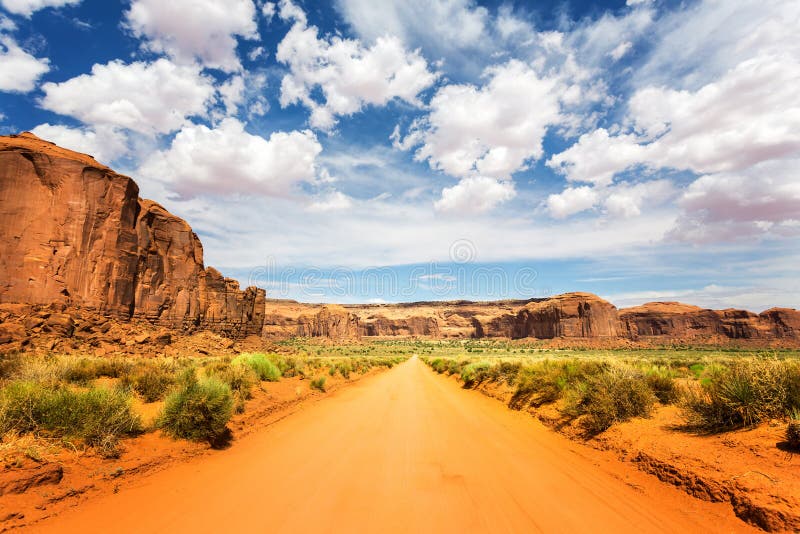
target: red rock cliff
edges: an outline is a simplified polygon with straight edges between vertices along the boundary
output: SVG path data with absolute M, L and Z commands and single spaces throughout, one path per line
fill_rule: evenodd
M 19 136 L 0 137 L 0 302 L 43 304 L 58 302 L 96 310 L 118 317 L 141 317 L 158 324 L 186 330 L 206 328 L 234 336 L 262 333 L 265 292 L 254 287 L 241 291 L 236 281 L 225 278 L 214 269 L 204 267 L 202 245 L 188 224 L 152 201 L 139 199 L 139 189 L 134 181 L 100 164 L 89 156 L 62 149 L 27 133 Z

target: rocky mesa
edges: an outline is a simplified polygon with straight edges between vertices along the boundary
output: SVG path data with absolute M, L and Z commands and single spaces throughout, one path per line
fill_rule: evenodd
M 139 188 L 131 178 L 116 173 L 88 156 L 60 148 L 29 133 L 0 138 L 0 303 L 57 304 L 78 307 L 121 319 L 142 318 L 152 323 L 182 331 L 208 329 L 233 337 L 262 333 L 265 291 L 255 288 L 240 289 L 237 281 L 223 277 L 216 269 L 204 266 L 202 245 L 189 225 L 154 202 L 139 198 Z
M 324 337 L 333 339 L 401 336 L 439 339 L 450 338 L 562 339 L 575 341 L 628 342 L 650 344 L 677 343 L 710 344 L 752 343 L 761 345 L 796 346 L 800 343 L 800 311 L 784 308 L 774 308 L 758 314 L 742 310 L 712 310 L 674 302 L 655 302 L 636 307 L 619 309 L 609 302 L 591 293 L 569 293 L 541 299 L 476 302 L 463 301 L 339 306 L 306 304 L 283 300 L 267 300 L 264 335 L 271 338 L 284 338 L 294 336 Z

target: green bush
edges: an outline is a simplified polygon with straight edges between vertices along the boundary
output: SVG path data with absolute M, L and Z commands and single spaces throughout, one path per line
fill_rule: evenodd
M 674 403 L 679 398 L 679 392 L 675 382 L 673 373 L 669 370 L 657 368 L 653 368 L 645 375 L 645 381 L 655 395 L 659 402 L 665 405 Z
M 568 410 L 574 415 L 585 415 L 583 425 L 588 434 L 593 435 L 608 429 L 613 423 L 626 421 L 634 417 L 646 417 L 650 415 L 655 401 L 655 396 L 641 375 L 629 370 L 612 368 L 590 378 L 576 387 L 572 403 Z
M 326 391 L 326 376 L 322 376 L 311 380 L 310 385 L 311 388 L 324 392 Z
M 794 390 L 796 383 L 800 382 L 798 367 L 795 363 L 776 360 L 747 360 L 732 363 L 728 367 L 715 369 L 699 389 L 691 389 L 684 395 L 683 404 L 691 424 L 712 431 L 751 426 L 772 418 L 785 418 L 799 408 Z
M 283 375 L 278 366 L 269 359 L 266 355 L 258 353 L 243 353 L 238 356 L 232 361 L 232 365 L 243 364 L 248 366 L 255 372 L 257 377 L 263 381 L 278 381 Z
M 193 370 L 187 370 L 181 377 L 179 387 L 168 395 L 163 411 L 159 419 L 159 425 L 165 432 L 173 437 L 198 441 L 207 441 L 213 445 L 221 444 L 230 434 L 226 426 L 234 411 L 234 399 L 230 386 L 213 376 L 198 381 Z
M 476 362 L 468 364 L 461 369 L 460 376 L 461 379 L 464 383 L 464 387 L 467 388 L 473 387 L 484 380 L 491 363 L 483 361 L 481 362 Z
M 111 448 L 120 436 L 136 434 L 141 431 L 141 420 L 132 412 L 130 395 L 117 389 L 95 388 L 85 391 L 75 391 L 62 387 L 52 387 L 31 382 L 20 381 L 10 383 L 0 391 L 0 434 L 9 431 L 43 433 L 56 437 L 80 438 L 90 445 Z
M 143 367 L 133 373 L 123 376 L 120 383 L 121 387 L 126 387 L 134 391 L 139 394 L 144 402 L 149 403 L 158 401 L 164 399 L 167 393 L 175 383 L 174 371 L 163 365 L 153 365 L 151 364 Z

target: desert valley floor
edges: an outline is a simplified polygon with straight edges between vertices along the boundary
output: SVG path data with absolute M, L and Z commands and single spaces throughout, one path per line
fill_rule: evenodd
M 115 494 L 108 495 L 34 526 L 32 532 L 98 532 L 113 524 L 113 532 L 219 532 L 221 524 L 227 531 L 325 532 L 750 532 L 756 530 L 737 519 L 726 505 L 700 501 L 598 451 L 567 440 L 529 418 L 475 392 L 462 390 L 455 382 L 435 375 L 416 357 L 388 371 L 364 380 L 260 430 L 218 455 L 167 469 Z

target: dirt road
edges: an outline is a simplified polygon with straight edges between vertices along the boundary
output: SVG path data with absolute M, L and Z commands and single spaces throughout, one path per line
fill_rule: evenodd
M 728 506 L 698 501 L 600 453 L 559 436 L 526 415 L 510 411 L 500 403 L 472 391 L 462 390 L 455 382 L 436 375 L 415 358 L 397 367 L 343 390 L 235 443 L 229 450 L 163 471 L 115 494 L 99 498 L 35 526 L 32 531 L 141 533 L 160 532 L 565 532 L 748 532 L 752 529 L 734 517 Z

